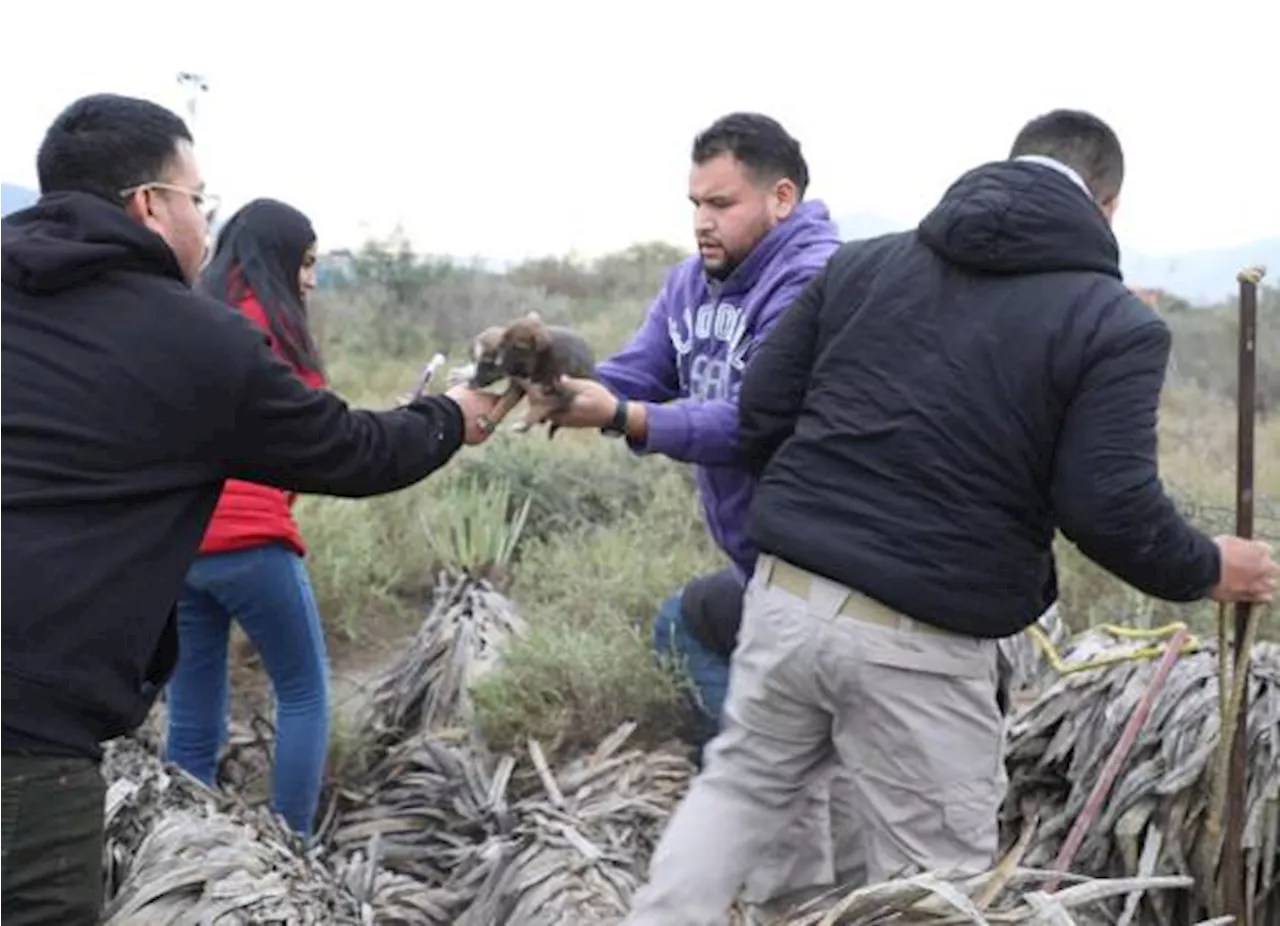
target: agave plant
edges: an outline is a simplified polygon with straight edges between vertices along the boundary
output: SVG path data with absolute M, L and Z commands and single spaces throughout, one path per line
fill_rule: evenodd
M 422 516 L 422 525 L 428 548 L 439 568 L 453 574 L 461 574 L 502 584 L 511 566 L 515 551 L 527 521 L 533 497 L 527 494 L 521 504 L 515 506 L 509 482 L 487 484 L 474 477 L 459 480 L 447 499 Z

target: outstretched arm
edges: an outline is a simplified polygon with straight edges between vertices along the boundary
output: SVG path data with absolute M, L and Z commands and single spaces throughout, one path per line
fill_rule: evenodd
M 465 423 L 461 405 L 446 396 L 428 396 L 399 409 L 380 412 L 353 410 L 335 393 L 305 386 L 284 363 L 274 356 L 264 342 L 257 343 L 243 385 L 233 428 L 222 436 L 220 452 L 228 476 L 297 492 L 358 497 L 388 493 L 415 483 L 448 462 L 463 443 Z
M 1159 480 L 1157 454 L 1157 413 L 1172 338 L 1164 322 L 1156 319 L 1126 330 L 1109 332 L 1102 328 L 1094 336 L 1101 346 L 1084 371 L 1081 386 L 1069 408 L 1060 434 L 1052 485 L 1052 498 L 1062 531 L 1088 557 L 1145 594 L 1170 601 L 1193 601 L 1207 596 L 1219 580 L 1220 557 L 1217 545 L 1180 516 Z M 1107 318 L 1124 318 L 1124 313 L 1114 311 Z

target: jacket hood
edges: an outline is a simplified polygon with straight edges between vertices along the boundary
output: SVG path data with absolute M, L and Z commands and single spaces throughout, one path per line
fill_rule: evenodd
M 128 216 L 123 209 L 99 197 L 83 192 L 60 192 L 43 195 L 35 205 L 8 215 L 2 221 L 2 248 L 0 270 L 4 285 L 32 294 L 56 292 L 69 289 L 112 271 L 131 270 L 165 275 L 184 280 L 175 255 L 162 238 Z
M 744 261 L 735 268 L 720 286 L 720 292 L 725 295 L 746 292 L 755 287 L 763 273 L 782 255 L 800 251 L 816 245 L 828 244 L 834 248 L 840 244 L 839 229 L 831 219 L 827 206 L 820 199 L 801 202 L 790 216 L 770 230 L 757 244 Z M 698 268 L 704 272 L 701 257 L 695 257 Z M 715 281 L 709 281 L 709 286 L 716 286 Z
M 1105 218 L 1090 196 L 1063 173 L 1043 164 L 1021 161 L 1003 161 L 984 164 L 962 175 L 918 226 L 919 239 L 943 260 L 969 270 L 997 274 L 1024 274 L 1060 271 L 1096 271 L 1122 279 L 1117 241 Z

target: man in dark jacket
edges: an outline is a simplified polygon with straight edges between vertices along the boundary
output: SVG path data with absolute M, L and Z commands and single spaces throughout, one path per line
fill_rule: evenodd
M 1034 120 L 1019 133 L 1009 160 L 980 166 L 961 177 L 915 231 L 844 245 L 760 347 L 745 374 L 740 404 L 742 446 L 760 479 L 748 528 L 761 553 L 746 599 L 722 733 L 708 747 L 706 766 L 655 851 L 651 883 L 638 893 L 630 926 L 719 922 L 757 854 L 787 825 L 814 772 L 838 753 L 858 791 L 867 876 L 876 882 L 904 869 L 985 870 L 997 849 L 997 812 L 1005 790 L 1001 716 L 996 700 L 998 640 L 1023 629 L 1045 611 L 1054 530 L 1059 527 L 1089 557 L 1148 594 L 1171 600 L 1263 600 L 1271 596 L 1276 568 L 1265 545 L 1232 538 L 1212 540 L 1186 524 L 1162 489 L 1157 470 L 1156 419 L 1170 339 L 1168 329 L 1121 281 L 1117 244 L 1109 226 L 1120 192 L 1124 161 L 1115 134 L 1089 114 L 1059 111 Z
M 144 718 L 173 668 L 176 653 L 173 606 L 226 478 L 236 477 L 299 492 L 358 497 L 394 491 L 416 482 L 446 463 L 463 443 L 484 439 L 476 418 L 490 410 L 494 399 L 462 388 L 387 412 L 352 411 L 336 394 L 303 386 L 244 316 L 189 289 L 205 253 L 207 201 L 187 128 L 178 116 L 147 101 L 106 95 L 79 100 L 56 117 L 38 153 L 41 200 L 3 220 L 3 918 L 7 926 L 30 923 L 91 924 L 100 916 L 104 784 L 98 770 L 101 742 L 133 730 Z

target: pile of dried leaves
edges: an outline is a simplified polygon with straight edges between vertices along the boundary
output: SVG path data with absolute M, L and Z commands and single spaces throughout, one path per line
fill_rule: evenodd
M 108 915 L 110 923 L 372 923 L 472 924 L 509 921 L 486 911 L 514 910 L 515 921 L 540 921 L 528 907 L 569 910 L 571 918 L 591 920 L 586 907 L 623 910 L 631 887 L 642 874 L 650 846 L 689 773 L 683 759 L 620 750 L 632 729 L 623 729 L 592 754 L 553 775 L 535 742 L 519 774 L 515 756 L 491 757 L 473 733 L 466 687 L 494 663 L 503 641 L 524 626 L 511 604 L 485 581 L 462 578 L 442 585 L 416 639 L 375 679 L 359 725 L 367 760 L 333 791 L 315 850 L 308 852 L 276 815 L 243 802 L 241 789 L 269 770 L 270 725 L 261 718 L 235 730 L 222 763 L 224 789 L 212 790 L 159 760 L 160 731 L 151 723 L 136 736 L 109 743 L 104 769 L 110 788 L 107 825 Z
M 1189 877 L 1158 877 L 1115 879 L 1064 878 L 1066 885 L 1050 893 L 1036 887 L 1053 873 L 1014 867 L 958 881 L 928 873 L 874 884 L 843 893 L 835 892 L 798 908 L 776 926 L 940 926 L 944 924 L 985 926 L 992 923 L 1064 926 L 1110 926 L 1132 922 L 1116 912 L 1118 905 L 1131 906 L 1141 894 L 1167 891 L 1178 894 L 1192 885 Z
M 1071 864 L 1072 871 L 1097 876 L 1147 877 L 1155 873 L 1191 876 L 1192 891 L 1153 894 L 1142 901 L 1144 922 L 1181 925 L 1209 915 L 1221 848 L 1205 837 L 1221 717 L 1218 655 L 1211 645 L 1177 660 L 1102 809 Z M 1147 658 L 1063 676 L 1017 717 L 1011 729 L 1007 760 L 1010 773 L 1010 798 L 1006 803 L 1006 822 L 1015 832 L 1026 826 L 1033 829 L 1025 864 L 1045 867 L 1052 864 L 1157 666 Z M 1252 653 L 1248 698 L 1249 787 L 1245 833 L 1246 861 L 1258 923 L 1280 923 L 1280 899 L 1277 882 L 1280 867 L 1280 644 L 1259 643 Z M 1068 660 L 1089 658 L 1101 650 L 1114 651 L 1125 644 L 1085 637 Z
M 385 913 L 393 892 L 400 903 L 409 903 L 410 888 L 392 878 L 413 879 L 420 887 L 413 901 L 422 912 L 417 922 L 467 924 L 581 922 L 607 922 L 624 914 L 630 895 L 647 870 L 648 856 L 674 804 L 685 789 L 692 767 L 682 755 L 623 750 L 636 725 L 623 725 L 588 755 L 553 773 L 538 743 L 529 742 L 526 757 L 492 756 L 479 739 L 467 691 L 475 680 L 498 663 L 505 642 L 524 631 L 525 623 L 511 603 L 483 577 L 444 577 L 414 642 L 374 681 L 359 723 L 373 761 L 357 781 L 337 791 L 333 813 L 321 835 L 344 870 L 358 863 L 386 872 L 387 889 L 362 892 L 360 898 Z
M 222 780 L 238 786 L 214 792 L 157 760 L 155 731 L 109 744 L 105 768 L 108 781 L 108 923 L 410 923 L 467 926 L 617 923 L 646 874 L 651 851 L 693 770 L 682 754 L 624 748 L 635 726 L 622 726 L 590 754 L 554 768 L 535 741 L 518 755 L 491 755 L 477 734 L 467 694 L 468 685 L 497 662 L 504 643 L 525 626 L 512 604 L 484 579 L 444 578 L 416 639 L 373 682 L 357 723 L 363 760 L 332 788 L 314 848 L 308 851 L 266 807 L 247 805 L 238 787 L 261 773 L 271 737 L 269 726 L 251 725 L 238 731 Z M 1011 787 L 1006 823 L 1022 838 L 994 872 L 962 882 L 928 874 L 828 894 L 794 911 L 785 924 L 1055 923 L 1088 926 L 1129 922 L 1189 923 L 1202 916 L 1212 861 L 1197 857 L 1218 723 L 1217 662 L 1212 650 L 1184 657 L 1174 670 L 1096 826 L 1057 891 L 1043 890 L 1048 869 L 1155 665 L 1148 659 L 1056 679 L 1013 723 L 1009 756 Z M 1249 730 L 1253 765 L 1248 835 L 1255 884 L 1276 881 L 1280 745 L 1280 656 L 1275 645 L 1258 645 L 1254 659 Z M 1003 652 L 1013 685 L 1034 687 L 1045 674 L 1043 654 L 1023 640 Z M 1041 626 L 1054 643 L 1066 634 L 1053 614 Z M 1258 923 L 1278 915 L 1275 897 L 1260 901 Z M 1100 644 L 1086 640 L 1069 660 Z
M 454 726 L 471 727 L 473 719 L 469 691 L 472 684 L 495 665 L 508 638 L 524 633 L 525 622 L 510 601 L 485 579 L 442 574 L 427 614 L 413 642 L 372 681 L 358 724 L 371 749 L 378 750 L 394 746 L 420 731 L 434 731 Z
M 484 871 L 484 884 L 459 926 L 486 926 L 491 923 L 517 923 L 541 926 L 618 922 L 625 914 L 632 894 L 646 876 L 649 856 L 671 811 L 686 789 L 692 766 L 685 758 L 669 753 L 621 749 L 636 726 L 627 723 L 604 740 L 596 750 L 553 774 L 535 741 L 529 744 L 529 758 L 536 771 L 538 785 L 512 802 L 507 819 L 478 850 L 470 872 Z
M 336 866 L 348 872 L 364 866 L 382 873 L 384 883 L 356 891 L 383 918 L 393 908 L 414 907 L 420 923 L 605 923 L 623 915 L 631 893 L 645 874 L 649 853 L 692 770 L 687 760 L 673 754 L 621 749 L 635 728 L 629 723 L 610 736 L 593 752 L 553 773 L 538 743 L 530 741 L 524 767 L 510 754 L 492 763 L 466 743 L 425 731 L 402 743 L 366 774 L 363 785 L 339 791 L 336 811 L 322 832 Z
M 263 808 L 247 806 L 231 794 L 210 789 L 179 770 L 164 766 L 144 741 L 124 737 L 107 744 L 102 772 L 110 784 L 107 796 L 105 862 L 108 902 L 103 916 L 107 926 L 147 926 L 185 922 L 232 924 L 286 923 L 293 924 L 341 924 L 362 922 L 357 906 L 322 860 L 307 855 L 280 819 Z

